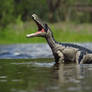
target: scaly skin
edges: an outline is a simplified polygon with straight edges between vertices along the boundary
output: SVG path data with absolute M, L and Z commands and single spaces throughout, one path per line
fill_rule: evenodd
M 78 64 L 88 63 L 92 63 L 92 51 L 81 46 L 75 45 L 76 44 L 66 43 L 60 43 L 56 42 L 53 36 L 53 34 L 51 30 L 48 26 L 47 24 L 42 23 L 42 22 L 35 13 L 34 15 L 33 13 L 32 17 L 34 21 L 35 21 L 38 27 L 38 32 L 32 34 L 28 34 L 27 36 L 28 38 L 33 37 L 44 37 L 47 41 L 47 42 L 51 49 L 53 53 L 55 60 L 56 63 L 60 63 L 61 62 L 65 63 L 76 62 Z

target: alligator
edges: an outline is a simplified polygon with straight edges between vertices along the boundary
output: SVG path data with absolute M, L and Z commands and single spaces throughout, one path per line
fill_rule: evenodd
M 42 22 L 40 18 L 35 14 L 33 14 L 32 17 L 33 21 L 34 20 L 38 27 L 38 31 L 34 33 L 30 34 L 27 34 L 26 36 L 27 38 L 36 37 L 42 37 L 46 39 L 48 44 L 49 45 L 51 49 L 56 63 L 61 63 L 59 62 L 63 63 L 67 63 L 74 62 L 78 64 L 87 64 L 92 63 L 92 51 L 86 48 L 76 44 L 70 43 L 60 43 L 55 40 L 52 32 L 50 28 L 46 23 Z

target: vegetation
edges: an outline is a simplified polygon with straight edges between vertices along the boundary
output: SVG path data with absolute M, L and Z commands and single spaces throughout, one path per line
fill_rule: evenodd
M 49 24 L 49 26 L 50 26 L 52 30 L 56 40 L 60 42 L 92 42 L 92 30 L 91 32 L 92 27 L 91 24 L 76 24 L 72 23 L 68 22 L 70 23 L 59 23 Z M 41 38 L 29 38 L 31 39 L 26 38 L 26 36 L 28 33 L 32 33 L 37 31 L 37 25 L 36 27 L 35 23 L 31 22 L 28 23 L 28 22 L 24 24 L 23 23 L 14 25 L 11 25 L 6 28 L 2 31 L 1 30 L 0 37 L 0 44 L 7 44 L 22 43 L 42 43 L 46 42 L 45 39 Z
M 41 38 L 37 39 L 37 38 L 32 39 L 28 39 L 24 36 L 28 33 L 31 33 L 36 31 L 36 25 L 33 24 L 35 23 L 30 22 L 31 20 L 31 16 L 34 12 L 35 13 L 41 17 L 41 19 L 47 21 L 50 25 L 54 33 L 56 40 L 61 42 L 63 41 L 74 42 L 72 41 L 81 42 L 91 42 L 91 34 L 92 36 L 91 30 L 92 28 L 90 27 L 92 22 L 92 0 L 7 0 L 1 0 L 0 3 L 0 44 L 25 43 L 29 43 L 44 42 L 46 41 Z M 63 25 L 62 27 L 60 26 Z M 82 30 L 81 28 L 82 26 Z
M 16 20 L 20 18 L 20 20 L 24 22 L 26 21 L 30 21 L 31 17 L 32 14 L 35 13 L 39 15 L 40 17 L 46 21 L 52 22 L 69 21 L 74 21 L 79 23 L 84 22 L 92 22 L 92 0 L 7 0 L 9 1 L 5 0 L 0 0 L 0 25 L 1 27 L 5 27 L 10 23 L 16 23 Z

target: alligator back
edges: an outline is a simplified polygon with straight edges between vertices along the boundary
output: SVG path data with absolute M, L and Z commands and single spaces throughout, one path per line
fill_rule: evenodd
M 61 43 L 62 46 L 69 47 L 77 48 L 78 50 L 87 52 L 88 53 L 92 53 L 92 50 L 90 50 L 84 47 L 80 46 L 76 44 L 68 43 Z

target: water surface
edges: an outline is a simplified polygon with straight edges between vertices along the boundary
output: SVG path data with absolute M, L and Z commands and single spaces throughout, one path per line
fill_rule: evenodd
M 91 92 L 92 90 L 92 66 L 90 63 L 89 65 L 85 64 L 78 65 L 74 64 L 66 64 L 54 65 L 54 62 L 51 50 L 47 44 L 18 44 L 14 45 L 0 45 L 0 92 Z M 92 50 L 92 43 L 82 43 L 84 44 L 79 44 L 81 45 L 88 48 Z
M 86 65 L 66 64 L 67 65 L 62 64 L 58 66 L 55 66 L 53 60 L 45 59 L 33 59 L 27 60 L 29 59 L 21 60 L 23 59 L 17 60 L 9 59 L 3 60 L 5 59 L 1 60 L 0 61 L 0 92 L 91 92 L 92 90 L 92 65 Z
M 49 44 L 15 44 L 13 45 L 0 45 L 0 58 L 2 59 L 6 59 L 4 58 L 9 59 L 24 59 L 22 58 L 27 59 L 32 58 L 30 59 L 35 58 L 53 58 L 51 50 L 49 46 L 47 45 Z M 91 50 L 92 50 L 92 43 L 79 43 L 81 44 L 77 43 L 78 44 L 87 48 Z

